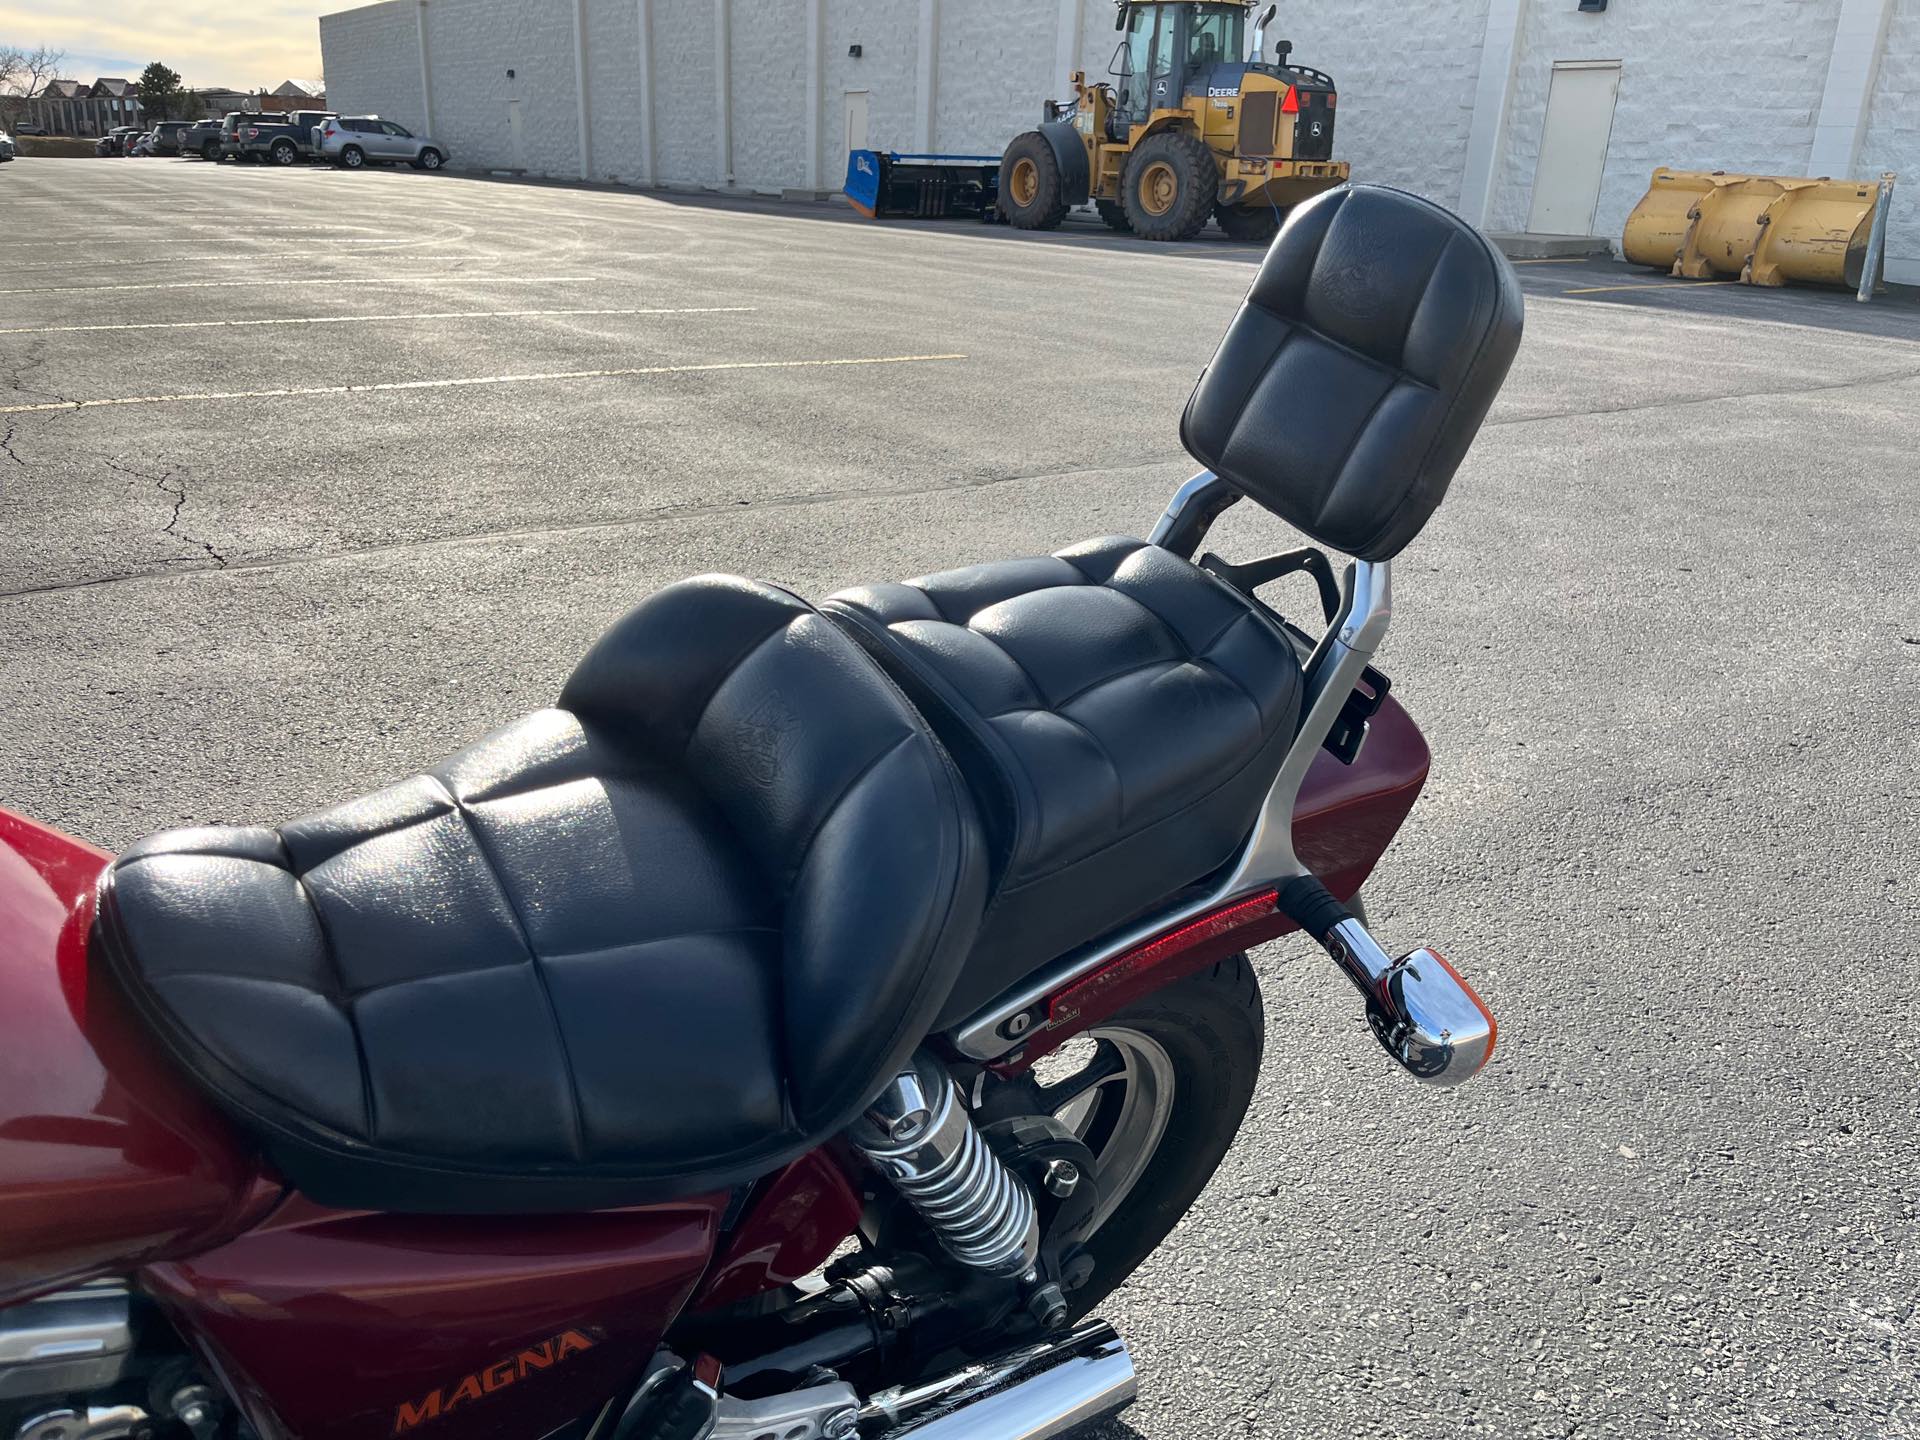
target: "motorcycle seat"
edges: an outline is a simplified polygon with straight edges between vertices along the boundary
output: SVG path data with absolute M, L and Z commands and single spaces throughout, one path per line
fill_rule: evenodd
M 318 1202 L 345 1207 L 447 1213 L 574 1210 L 637 1203 L 745 1182 L 841 1131 L 922 1039 L 969 951 L 984 899 L 984 848 L 969 796 L 928 726 L 856 643 L 802 600 L 766 585 L 711 575 L 666 588 L 632 610 L 587 653 L 552 708 L 536 712 L 410 780 L 279 828 L 200 828 L 159 833 L 118 857 L 102 886 L 95 945 L 165 1044 L 207 1091 L 256 1135 L 284 1176 Z
M 1225 863 L 1244 842 L 1298 726 L 1304 681 L 1297 651 L 1276 617 L 1241 592 L 1165 549 L 1126 537 L 1108 537 L 1040 557 L 988 563 L 891 584 L 861 585 L 829 597 L 820 608 L 857 635 L 927 717 L 971 784 L 988 839 L 992 873 L 988 910 L 970 958 L 940 1017 L 941 1026 L 956 1022 L 1051 959 L 1130 920 Z

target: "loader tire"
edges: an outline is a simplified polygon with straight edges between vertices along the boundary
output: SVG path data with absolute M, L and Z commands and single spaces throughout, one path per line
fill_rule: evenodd
M 1132 227 L 1127 218 L 1124 207 L 1118 202 L 1099 198 L 1095 203 L 1100 218 L 1112 230 L 1122 233 L 1131 233 Z
M 1218 206 L 1215 211 L 1215 218 L 1228 238 L 1236 242 L 1265 244 L 1270 242 L 1277 232 L 1283 217 L 1281 212 L 1272 206 L 1263 204 L 1252 206 Z
M 1135 150 L 1123 177 L 1122 196 L 1126 214 L 1134 232 L 1147 241 L 1181 241 L 1193 238 L 1204 227 L 1214 207 L 1219 188 L 1219 168 L 1212 151 L 1197 136 L 1185 131 L 1164 131 L 1146 138 Z
M 1036 230 L 1057 228 L 1069 210 L 1059 164 L 1050 142 L 1036 130 L 1017 135 L 1004 152 L 1001 165 L 998 204 L 1001 215 L 1016 228 Z

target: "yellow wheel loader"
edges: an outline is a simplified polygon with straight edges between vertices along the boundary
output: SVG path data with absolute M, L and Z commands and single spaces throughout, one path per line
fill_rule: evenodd
M 1255 26 L 1250 47 L 1245 36 L 1250 7 L 1236 0 L 1118 0 L 1117 28 L 1122 37 L 1110 68 L 1112 83 L 1088 84 L 1083 71 L 1073 74 L 1074 101 L 1048 104 L 1046 123 L 1013 139 L 999 163 L 998 210 L 1011 225 L 1028 229 L 1053 228 L 1073 206 L 1092 199 L 1107 224 L 1151 240 L 1189 240 L 1213 216 L 1233 239 L 1262 242 L 1271 238 L 1287 208 L 1348 179 L 1349 166 L 1332 158 L 1337 88 L 1325 73 L 1289 63 L 1291 45 L 1282 41 L 1275 64 L 1239 58 L 1263 53 L 1263 29 L 1276 11 L 1270 4 Z

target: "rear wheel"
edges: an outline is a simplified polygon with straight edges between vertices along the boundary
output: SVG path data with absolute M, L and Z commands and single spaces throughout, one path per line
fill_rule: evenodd
M 217 141 L 210 141 L 204 143 L 200 152 L 205 161 L 217 163 L 220 158 L 220 147 Z
M 1148 137 L 1136 149 L 1126 169 L 1121 188 L 1126 217 L 1135 233 L 1146 240 L 1167 241 L 1192 239 L 1203 228 L 1213 208 L 1219 185 L 1219 172 L 1213 153 L 1198 137 L 1186 131 L 1164 131 Z
M 420 169 L 431 172 L 440 169 L 443 162 L 440 154 L 436 149 L 428 148 L 423 150 L 417 158 L 417 165 Z
M 1123 233 L 1130 233 L 1132 228 L 1123 206 L 1117 201 L 1100 199 L 1095 202 L 1096 208 L 1102 221 L 1112 230 Z
M 1057 228 L 1068 210 L 1059 164 L 1050 143 L 1039 131 L 1030 131 L 1016 137 L 1008 146 L 1002 158 L 998 206 L 1003 216 L 1016 228 L 1032 230 Z
M 1271 205 L 1216 206 L 1215 217 L 1224 233 L 1232 240 L 1244 243 L 1269 243 L 1275 235 L 1283 218 L 1283 213 Z
M 341 151 L 340 162 L 344 167 L 351 169 L 362 168 L 365 163 L 365 156 L 363 150 L 357 146 L 349 145 Z
M 1055 1115 L 1093 1151 L 1099 1198 L 1084 1250 L 1094 1263 L 1089 1279 L 1069 1297 L 1075 1319 L 1090 1312 L 1159 1246 L 1203 1190 L 1237 1135 L 1258 1079 L 1264 1042 L 1264 1020 L 1258 984 L 1247 957 L 1239 954 L 1136 1002 L 1037 1064 L 1038 1108 Z
M 291 141 L 279 140 L 272 145 L 270 155 L 272 163 L 282 166 L 291 166 L 298 160 L 297 148 Z

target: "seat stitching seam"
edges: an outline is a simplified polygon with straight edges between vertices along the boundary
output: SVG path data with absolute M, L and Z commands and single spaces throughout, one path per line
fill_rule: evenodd
M 1083 686 L 1068 697 L 1049 707 L 1054 713 L 1058 713 L 1096 690 L 1147 671 L 1157 666 L 1169 666 L 1192 662 L 1197 656 L 1181 642 L 1183 654 L 1175 657 L 1157 657 L 1131 666 Z
M 1276 732 L 1269 732 L 1263 737 L 1260 747 L 1230 774 L 1210 789 L 1181 807 L 1151 822 L 1149 826 L 1132 834 L 1118 836 L 1096 849 L 1061 863 L 1048 870 L 1035 875 L 1023 877 L 1018 884 L 1002 891 L 1002 897 L 1008 897 L 1023 892 L 1074 867 L 1095 859 L 1119 846 L 1130 842 L 1148 833 L 1151 829 L 1167 823 L 1197 808 L 1240 780 L 1260 757 L 1261 752 L 1274 738 Z M 1272 766 L 1275 773 L 1284 761 L 1284 754 Z
M 894 741 L 872 756 L 840 790 L 810 830 L 805 841 L 796 850 L 797 857 L 784 878 L 783 891 L 789 894 L 810 857 L 814 843 L 845 801 L 871 774 L 878 766 L 908 742 L 920 737 L 917 729 L 909 728 Z
M 499 891 L 525 950 L 543 1001 L 563 1063 L 571 1106 L 573 1159 L 578 1163 L 587 1163 L 584 1135 L 584 1119 L 574 1064 L 541 961 L 517 902 L 486 840 L 461 801 L 436 775 L 428 777 L 453 804 L 465 831 Z M 463 974 L 483 973 L 469 970 Z
M 441 818 L 449 812 L 443 810 L 424 815 L 411 815 L 372 826 L 355 828 L 353 838 L 333 849 L 329 854 L 307 866 L 289 864 L 288 871 L 298 879 L 364 845 Z M 349 801 L 312 818 L 318 819 L 358 802 Z M 282 845 L 286 849 L 285 834 L 279 831 Z M 288 858 L 290 862 L 294 859 L 288 847 Z M 402 785 L 408 783 L 403 780 L 395 784 Z M 136 861 L 149 857 L 135 857 Z
M 339 996 L 337 1005 L 352 1034 L 362 1087 L 362 1100 L 368 1143 L 374 1143 L 377 1132 L 377 1104 L 371 1077 L 371 1068 L 357 1016 L 351 1010 L 351 1003 L 356 997 L 349 993 L 336 948 L 320 907 L 300 873 L 289 871 L 320 933 L 322 947 Z M 277 831 L 283 849 L 285 845 L 284 835 Z
M 1507 289 L 1510 276 L 1501 273 L 1499 256 L 1490 243 L 1474 232 L 1480 243 L 1481 258 L 1491 264 L 1494 292 L 1489 301 L 1490 314 L 1461 385 L 1456 390 L 1414 472 L 1417 482 L 1424 474 L 1428 464 L 1483 366 L 1489 346 L 1493 343 L 1495 328 L 1491 322 L 1500 310 L 1499 293 Z M 1387 518 L 1374 532 L 1369 548 L 1397 525 L 1400 516 L 1413 502 L 1414 487 L 1410 484 Z M 1476 437 L 1468 436 L 1468 449 Z M 1522 314 L 1524 318 L 1524 297 L 1522 297 Z
M 1367 437 L 1368 429 L 1381 408 L 1394 393 L 1401 380 L 1396 377 L 1380 394 L 1356 427 L 1333 474 L 1333 482 L 1316 508 L 1315 525 L 1317 529 L 1324 529 L 1326 516 L 1333 500 L 1343 488 L 1346 470 L 1359 446 Z

